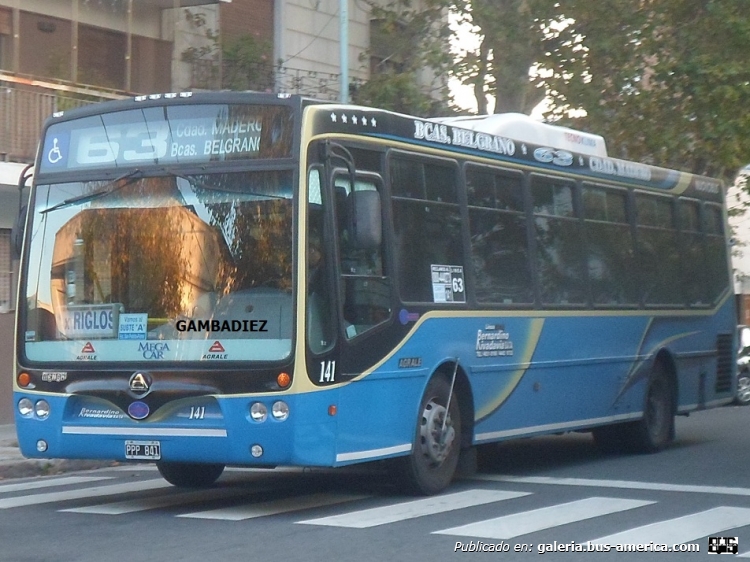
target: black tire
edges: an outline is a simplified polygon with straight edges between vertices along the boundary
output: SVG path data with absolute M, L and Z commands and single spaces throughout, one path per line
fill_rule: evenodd
M 201 488 L 211 486 L 221 475 L 225 467 L 223 464 L 165 462 L 156 462 L 158 470 L 164 479 L 171 484 L 178 487 L 193 488 Z
M 416 427 L 414 445 L 410 455 L 399 459 L 398 470 L 402 479 L 402 487 L 409 493 L 424 495 L 436 494 L 446 488 L 451 482 L 456 472 L 461 445 L 461 417 L 458 396 L 454 393 L 451 399 L 446 424 L 445 442 L 440 443 L 441 431 L 451 384 L 442 376 L 436 375 L 429 381 L 421 402 Z
M 652 453 L 660 451 L 666 447 L 674 440 L 675 432 L 674 426 L 676 394 L 662 363 L 656 362 L 647 383 L 646 391 L 644 396 L 643 417 L 638 421 L 611 425 L 596 428 L 592 431 L 595 443 L 599 449 L 606 453 L 619 452 Z
M 743 371 L 738 374 L 737 391 L 735 398 L 735 403 L 744 406 L 750 404 L 750 372 L 746 371 Z

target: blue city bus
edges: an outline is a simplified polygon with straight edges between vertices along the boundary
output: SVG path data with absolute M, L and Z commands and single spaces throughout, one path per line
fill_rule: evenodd
M 55 114 L 45 123 L 22 235 L 22 261 L 15 350 L 14 405 L 20 448 L 26 457 L 153 461 L 169 483 L 189 487 L 212 485 L 226 466 L 342 466 L 383 459 L 406 490 L 429 495 L 447 487 L 459 467 L 470 467 L 478 445 L 514 438 L 571 431 L 590 431 L 602 448 L 646 452 L 661 450 L 675 438 L 674 416 L 731 402 L 734 396 L 735 328 L 723 187 L 717 180 L 608 157 L 602 137 L 522 120 L 519 116 L 429 120 L 376 109 L 326 103 L 291 95 L 226 92 L 153 95 L 99 104 Z

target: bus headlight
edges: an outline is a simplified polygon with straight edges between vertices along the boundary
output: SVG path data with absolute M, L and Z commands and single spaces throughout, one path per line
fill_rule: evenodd
M 272 415 L 275 419 L 279 421 L 283 421 L 287 419 L 289 415 L 289 407 L 285 402 L 281 401 L 275 401 L 272 406 Z
M 251 405 L 250 410 L 250 415 L 253 421 L 258 422 L 264 422 L 267 418 L 268 413 L 267 408 L 262 402 L 256 402 Z
M 18 410 L 21 415 L 25 417 L 29 417 L 32 413 L 34 409 L 32 401 L 27 398 L 22 398 L 18 403 Z
M 45 400 L 38 400 L 35 405 L 35 412 L 36 416 L 40 419 L 45 419 L 49 416 L 50 410 L 49 403 Z

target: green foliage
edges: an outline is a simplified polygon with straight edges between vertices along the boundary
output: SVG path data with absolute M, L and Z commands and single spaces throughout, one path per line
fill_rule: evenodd
M 388 73 L 386 74 L 377 74 L 353 92 L 352 101 L 357 104 L 371 106 L 403 113 L 425 117 L 449 114 L 450 110 L 446 104 L 424 92 L 415 80 L 413 75 L 408 73 Z
M 487 97 L 491 96 L 496 99 L 495 112 L 530 112 L 544 96 L 544 90 L 531 83 L 529 76 L 530 69 L 542 55 L 542 31 L 541 16 L 551 10 L 552 0 L 423 0 L 419 3 L 408 0 L 393 0 L 383 6 L 369 0 L 374 17 L 391 30 L 386 43 L 388 70 L 413 73 L 418 69 L 430 69 L 446 86 L 448 77 L 452 77 L 473 88 L 480 113 L 486 113 L 488 109 Z M 450 12 L 459 22 L 475 29 L 481 40 L 478 50 L 467 50 L 456 36 L 460 52 L 456 57 L 450 49 L 452 33 L 448 16 Z M 400 80 L 376 78 L 370 88 L 384 88 L 394 93 L 400 90 L 392 83 Z M 373 35 L 373 44 L 377 46 L 379 37 Z M 383 69 L 371 68 L 373 76 Z M 378 54 L 379 47 L 375 46 L 370 51 Z
M 244 90 L 248 89 L 263 90 L 273 86 L 272 44 L 268 41 L 261 40 L 250 34 L 245 34 L 227 41 L 222 46 L 223 65 L 224 71 L 222 82 L 222 87 L 233 90 Z
M 745 108 L 750 107 L 750 69 L 747 63 L 747 46 L 750 42 L 750 21 L 745 0 L 646 0 L 634 4 L 614 0 L 571 0 L 556 6 L 555 18 L 561 27 L 546 38 L 543 65 L 550 74 L 539 80 L 555 103 L 550 118 L 563 118 L 565 123 L 602 134 L 607 140 L 610 153 L 616 156 L 694 172 L 718 176 L 731 181 L 738 168 L 750 160 L 750 116 Z M 569 118 L 569 109 L 584 109 L 587 116 L 577 119 Z
M 546 94 L 553 102 L 547 118 L 604 136 L 613 156 L 719 177 L 731 181 L 738 168 L 750 161 L 750 68 L 746 59 L 750 36 L 747 0 L 565 0 L 422 0 L 428 9 L 422 17 L 409 0 L 394 0 L 375 16 L 399 26 L 400 40 L 388 42 L 394 53 L 407 52 L 404 73 L 417 68 L 431 68 L 438 76 L 455 78 L 474 89 L 480 114 L 488 112 L 487 96 L 496 98 L 495 112 L 515 111 L 528 113 Z M 478 49 L 462 51 L 458 59 L 447 63 L 438 55 L 447 53 L 449 31 L 445 15 L 448 11 L 478 34 L 480 41 Z M 405 78 L 372 78 L 367 98 L 385 106 L 402 108 L 403 104 L 386 105 L 386 99 L 407 99 L 413 92 Z M 409 27 L 416 20 L 423 26 Z M 413 28 L 417 36 L 406 33 Z
M 445 74 L 452 61 L 449 51 L 444 47 L 449 43 L 450 32 L 442 15 L 442 3 L 434 0 L 425 0 L 419 8 L 413 8 L 411 0 L 393 0 L 385 4 L 371 0 L 365 0 L 370 7 L 373 21 L 371 28 L 370 49 L 361 58 L 361 62 L 369 65 L 370 79 L 354 89 L 352 98 L 355 103 L 374 106 L 420 116 L 444 115 L 451 112 L 447 102 L 448 92 Z

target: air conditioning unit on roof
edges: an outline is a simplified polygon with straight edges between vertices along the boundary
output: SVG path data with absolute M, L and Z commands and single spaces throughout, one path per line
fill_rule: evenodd
M 602 136 L 544 123 L 533 119 L 525 114 L 515 113 L 506 113 L 480 116 L 437 118 L 431 120 L 457 127 L 509 138 L 519 142 L 524 142 L 540 146 L 566 150 L 573 152 L 602 157 L 607 157 L 606 143 Z

